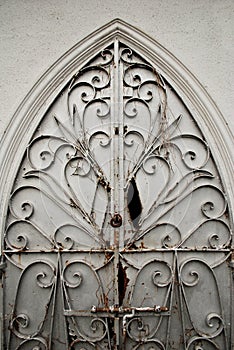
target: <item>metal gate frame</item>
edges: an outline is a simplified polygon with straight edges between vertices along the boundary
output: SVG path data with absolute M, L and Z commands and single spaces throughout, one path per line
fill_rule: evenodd
M 13 182 L 25 149 L 34 132 L 43 113 L 48 106 L 60 90 L 61 77 L 70 77 L 77 69 L 77 65 L 81 65 L 90 58 L 90 54 L 95 44 L 95 53 L 101 48 L 108 45 L 116 36 L 134 48 L 159 68 L 169 81 L 173 81 L 173 86 L 178 88 L 183 96 L 183 99 L 194 113 L 196 121 L 205 134 L 220 173 L 225 187 L 230 208 L 232 208 L 233 190 L 231 186 L 233 166 L 230 149 L 232 141 L 229 132 L 225 126 L 222 118 L 216 107 L 196 80 L 186 69 L 158 44 L 144 34 L 121 21 L 117 20 L 110 23 L 99 30 L 73 48 L 65 58 L 58 61 L 54 68 L 46 73 L 43 79 L 33 89 L 25 101 L 20 107 L 13 118 L 14 125 L 11 124 L 8 132 L 3 140 L 2 155 L 3 163 L 1 177 L 3 180 L 1 184 L 1 193 L 3 193 L 3 198 L 1 210 L 3 214 L 2 227 L 2 232 L 4 232 L 5 226 L 5 219 L 8 208 L 8 203 Z M 3 272 L 2 277 L 4 282 L 4 272 L 5 264 L 3 259 L 0 266 Z M 47 101 L 46 106 L 42 104 Z M 97 38 L 99 41 L 96 46 Z M 0 293 L 3 294 L 2 288 Z M 11 164 L 15 164 L 14 168 Z

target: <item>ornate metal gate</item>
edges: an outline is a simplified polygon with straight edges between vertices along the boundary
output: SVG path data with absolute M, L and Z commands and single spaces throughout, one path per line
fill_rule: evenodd
M 4 242 L 5 270 L 4 287 L 5 339 L 6 349 L 62 349 L 80 349 L 189 350 L 212 349 L 229 350 L 231 342 L 231 270 L 231 235 L 226 195 L 206 139 L 182 100 L 162 75 L 144 58 L 117 39 L 87 62 L 64 86 L 43 117 L 25 153 L 11 195 Z

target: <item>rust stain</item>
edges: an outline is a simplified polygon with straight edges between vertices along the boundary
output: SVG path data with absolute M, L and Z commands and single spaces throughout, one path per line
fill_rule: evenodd
M 113 254 L 109 252 L 105 251 L 105 263 L 108 263 L 111 258 L 112 258 Z
M 191 328 L 192 329 L 186 328 L 185 331 L 186 336 L 191 337 L 192 337 L 194 330 Z
M 110 184 L 106 182 L 106 181 L 103 177 L 99 177 L 98 180 L 99 184 L 105 189 L 107 189 L 105 190 L 109 193 L 111 190 Z
M 78 208 L 77 204 L 76 204 L 72 198 L 70 198 L 70 204 L 69 205 L 74 208 Z
M 140 248 L 143 249 L 147 249 L 147 247 L 145 246 L 143 241 L 141 241 L 140 244 Z
M 108 294 L 107 296 L 104 292 L 103 297 L 103 302 L 105 306 L 105 308 L 108 308 L 109 304 Z

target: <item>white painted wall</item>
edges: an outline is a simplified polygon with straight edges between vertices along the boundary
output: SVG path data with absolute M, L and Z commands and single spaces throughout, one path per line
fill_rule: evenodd
M 63 54 L 77 42 L 96 29 L 117 17 L 137 27 L 155 39 L 178 58 L 198 79 L 216 103 L 230 127 L 234 132 L 234 121 L 233 117 L 234 105 L 234 67 L 233 63 L 234 53 L 234 0 L 181 0 L 177 1 L 169 0 L 136 0 L 132 1 L 110 0 L 0 0 L 0 122 L 0 134 L 2 134 L 17 107 L 33 85 L 43 73 L 49 67 Z

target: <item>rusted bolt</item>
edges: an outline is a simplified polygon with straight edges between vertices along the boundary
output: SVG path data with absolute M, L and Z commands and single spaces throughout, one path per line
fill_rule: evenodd
M 115 213 L 111 219 L 110 223 L 112 227 L 120 227 L 122 224 L 122 218 L 120 214 L 116 213 Z

